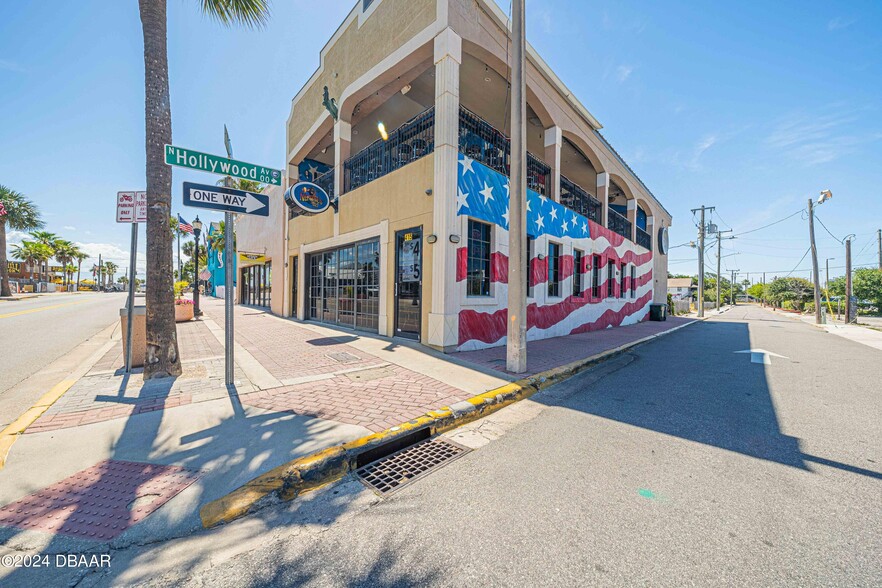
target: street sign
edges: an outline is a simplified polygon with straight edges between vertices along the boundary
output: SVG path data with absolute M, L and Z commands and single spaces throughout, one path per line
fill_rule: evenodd
M 239 161 L 224 157 L 204 153 L 170 145 L 165 145 L 165 164 L 182 167 L 244 179 L 272 185 L 281 185 L 281 171 L 258 165 Z
M 121 223 L 139 223 L 147 221 L 147 201 L 146 192 L 130 192 L 118 192 L 117 197 L 116 218 L 116 222 Z
M 269 216 L 269 196 L 230 188 L 183 182 L 183 202 L 185 206 L 192 206 L 233 213 Z

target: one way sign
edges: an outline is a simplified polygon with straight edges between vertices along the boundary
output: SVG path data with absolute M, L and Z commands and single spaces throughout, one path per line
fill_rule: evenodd
M 183 202 L 185 206 L 199 207 L 221 211 L 262 216 L 269 216 L 269 195 L 222 187 L 184 182 L 183 187 Z

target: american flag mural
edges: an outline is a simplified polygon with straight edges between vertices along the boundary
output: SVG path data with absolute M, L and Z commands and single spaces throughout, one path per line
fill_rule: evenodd
M 528 190 L 526 223 L 528 235 L 534 239 L 529 266 L 533 296 L 528 298 L 527 318 L 528 340 L 533 340 L 597 330 L 646 320 L 653 295 L 652 272 L 652 252 L 532 190 Z M 507 177 L 460 153 L 458 169 L 457 213 L 463 223 L 463 234 L 467 234 L 467 217 L 494 225 L 491 241 L 490 271 L 491 295 L 486 297 L 468 297 L 464 287 L 460 312 L 458 349 L 463 351 L 502 345 L 506 339 L 507 306 L 509 190 Z M 549 241 L 561 245 L 558 270 L 560 296 L 548 296 L 548 265 Z M 457 283 L 464 283 L 468 277 L 468 247 L 464 246 L 457 250 Z M 577 271 L 581 276 L 582 293 L 574 296 L 573 277 Z M 614 267 L 612 297 L 608 295 L 610 261 Z M 575 267 L 574 250 L 582 252 L 580 267 Z M 595 264 L 599 268 L 597 285 L 592 283 Z

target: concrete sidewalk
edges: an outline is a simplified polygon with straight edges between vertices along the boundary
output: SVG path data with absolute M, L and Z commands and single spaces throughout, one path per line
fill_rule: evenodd
M 180 377 L 144 382 L 140 373 L 124 375 L 121 346 L 118 341 L 17 439 L 0 474 L 0 526 L 0 542 L 8 548 L 46 553 L 92 549 L 104 543 L 114 547 L 186 535 L 201 527 L 198 515 L 200 506 L 228 493 L 261 473 L 302 456 L 385 429 L 500 386 L 514 379 L 497 360 L 504 348 L 445 355 L 410 342 L 276 317 L 256 308 L 236 306 L 236 385 L 224 386 L 223 300 L 203 299 L 204 319 L 177 325 L 183 372 Z M 671 318 L 665 323 L 649 323 L 531 343 L 529 373 L 535 374 L 684 325 L 688 320 Z

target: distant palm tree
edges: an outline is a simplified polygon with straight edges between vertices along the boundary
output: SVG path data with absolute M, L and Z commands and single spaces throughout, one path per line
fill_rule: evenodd
M 81 266 L 83 261 L 85 261 L 89 256 L 84 251 L 78 251 L 74 256 L 77 262 L 77 266 L 76 270 L 77 274 L 77 291 L 79 291 L 80 285 Z
M 119 267 L 114 263 L 109 261 L 104 263 L 105 278 L 111 286 L 114 282 L 114 276 Z
M 0 212 L 0 296 L 11 296 L 11 289 L 9 284 L 8 263 L 6 250 L 7 246 L 7 226 L 13 230 L 22 231 L 29 231 L 39 229 L 44 225 L 37 206 L 22 194 L 0 184 L 0 205 L 2 205 L 2 212 Z
M 55 253 L 54 245 L 59 238 L 56 234 L 48 231 L 38 230 L 30 233 L 31 237 L 37 242 L 46 246 L 50 252 L 49 257 L 42 261 L 45 263 L 45 267 L 41 266 L 44 272 L 42 279 L 47 282 L 49 281 L 48 273 L 48 262 Z
M 172 143 L 170 98 L 167 47 L 167 0 L 138 0 L 144 43 L 145 85 L 147 226 L 147 293 L 146 298 L 147 316 L 146 325 L 147 351 L 143 378 L 181 375 L 181 367 L 175 328 L 171 231 L 168 222 L 171 212 L 171 168 L 164 163 L 164 146 Z M 203 12 L 225 25 L 240 23 L 250 27 L 262 26 L 268 17 L 268 0 L 198 0 Z
M 18 244 L 12 246 L 13 254 L 24 262 L 29 268 L 31 279 L 34 277 L 34 269 L 36 265 L 38 279 L 40 279 L 41 269 L 44 263 L 50 259 L 53 253 L 50 247 L 43 243 L 25 240 Z
M 54 255 L 57 261 L 65 268 L 73 261 L 74 255 L 77 250 L 76 246 L 72 242 L 62 239 L 57 239 L 54 244 Z M 67 274 L 66 270 L 63 270 L 63 285 L 68 286 Z
M 70 286 L 71 284 L 73 273 L 77 271 L 77 266 L 70 263 L 64 264 L 64 278 L 66 286 Z

